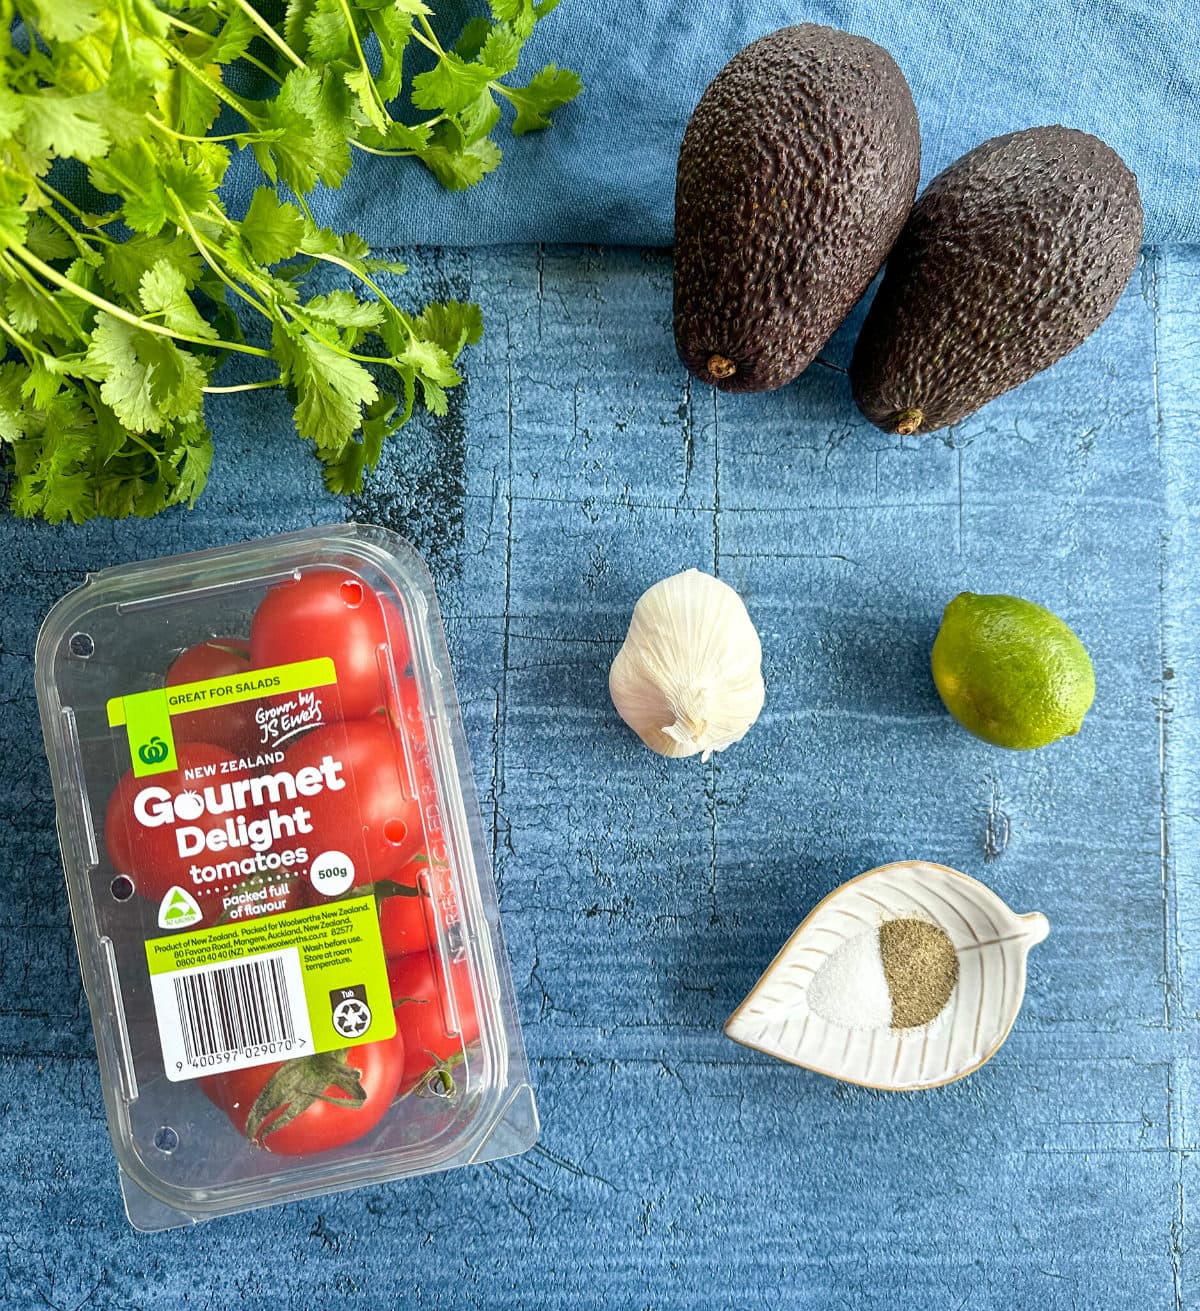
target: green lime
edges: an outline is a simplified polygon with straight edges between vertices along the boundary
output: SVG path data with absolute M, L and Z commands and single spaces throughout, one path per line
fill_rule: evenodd
M 1058 617 L 1040 605 L 1012 596 L 960 593 L 946 606 L 931 658 L 934 681 L 946 707 L 961 726 L 989 743 L 1012 749 L 1035 749 L 1078 731 L 1095 695 L 1094 671 L 1088 653 L 1074 632 Z

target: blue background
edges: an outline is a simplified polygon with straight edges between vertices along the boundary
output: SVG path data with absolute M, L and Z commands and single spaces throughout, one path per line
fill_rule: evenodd
M 1200 1303 L 1192 1245 L 1200 1007 L 1196 969 L 1198 566 L 1195 543 L 1200 357 L 1200 253 L 1165 244 L 1149 250 L 1112 319 L 1073 356 L 952 431 L 926 438 L 885 437 L 856 416 L 843 372 L 860 312 L 798 383 L 765 397 L 727 397 L 690 383 L 673 354 L 667 253 L 554 246 L 418 252 L 395 292 L 411 303 L 453 295 L 479 299 L 488 325 L 444 420 L 418 417 L 390 447 L 366 493 L 350 502 L 328 496 L 276 393 L 221 397 L 214 481 L 196 512 L 78 529 L 0 522 L 6 589 L 0 624 L 0 913 L 1 1305 L 17 1308 L 464 1307 L 1129 1308 L 1177 1311 Z M 504 921 L 545 1132 L 526 1157 L 141 1237 L 125 1224 L 101 1106 L 90 1026 L 79 984 L 32 694 L 31 651 L 40 616 L 89 569 L 350 516 L 397 527 L 426 552 L 438 582 L 502 898 Z M 834 1083 L 727 1043 L 719 1027 L 795 924 L 838 882 L 876 864 L 920 855 L 985 878 L 1017 911 L 1045 911 L 1053 933 L 1033 954 L 1026 1005 L 1001 1054 L 964 1082 L 920 1095 L 885 1095 Z M 646 752 L 610 709 L 605 678 L 637 595 L 660 576 L 692 565 L 717 571 L 742 592 L 763 638 L 768 705 L 748 739 L 709 763 L 664 761 Z M 1097 664 L 1098 698 L 1079 738 L 1030 755 L 1002 753 L 966 735 L 945 716 L 928 675 L 928 653 L 944 603 L 960 589 L 1017 591 L 1057 610 L 1081 633 Z M 616 112 L 598 97 L 579 103 L 580 116 Z M 954 128 L 981 137 L 1004 123 Z

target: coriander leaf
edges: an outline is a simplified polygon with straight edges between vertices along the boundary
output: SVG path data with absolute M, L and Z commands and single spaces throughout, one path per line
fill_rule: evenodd
M 50 300 L 29 283 L 23 280 L 16 280 L 5 291 L 4 302 L 7 319 L 18 331 L 27 335 L 40 332 L 64 340 L 69 339 L 70 331 L 56 313 Z
M 85 359 L 86 375 L 102 382 L 101 396 L 121 422 L 137 433 L 159 428 L 166 421 L 177 418 L 189 418 L 199 413 L 206 375 L 196 356 L 179 348 L 172 340 L 137 328 L 104 312 L 99 313 Z
M 259 30 L 246 12 L 240 9 L 233 9 L 202 57 L 204 64 L 231 64 L 246 52 Z
M 174 503 L 186 503 L 191 509 L 205 488 L 213 457 L 213 448 L 211 435 L 202 423 L 194 423 L 184 428 L 181 434 L 183 440 L 171 453 L 169 457 L 176 478 L 172 498 Z
M 21 205 L 20 200 L 10 200 L 0 196 L 0 250 L 7 250 L 20 247 L 25 244 L 29 214 Z
M 415 369 L 419 377 L 448 387 L 462 381 L 448 354 L 437 342 L 413 337 L 404 349 L 397 353 L 398 361 Z
M 375 79 L 380 96 L 385 103 L 394 99 L 400 92 L 403 74 L 403 53 L 412 33 L 413 19 L 412 14 L 404 11 L 398 6 L 385 6 L 366 10 L 367 20 L 378 41 L 380 52 L 381 68 Z
M 316 0 L 303 24 L 307 38 L 306 57 L 320 63 L 327 63 L 353 57 L 348 25 L 339 0 Z
M 414 325 L 421 335 L 437 344 L 451 360 L 456 358 L 463 348 L 478 341 L 483 333 L 483 318 L 480 306 L 467 302 L 434 302 L 427 306 L 420 316 L 414 320 Z
M 72 258 L 77 252 L 75 247 L 61 228 L 57 226 L 44 213 L 35 213 L 29 219 L 26 241 L 29 249 L 43 261 Z
M 50 41 L 75 42 L 99 27 L 101 22 L 102 0 L 23 0 L 23 7 L 31 11 L 39 32 Z
M 448 190 L 462 190 L 477 183 L 485 174 L 495 169 L 501 161 L 502 153 L 495 143 L 486 137 L 467 145 L 462 151 L 454 151 L 442 146 L 429 146 L 420 155 L 422 161 Z
M 498 23 L 492 26 L 478 54 L 478 63 L 491 70 L 493 77 L 499 77 L 513 70 L 518 64 L 523 40 L 511 27 L 504 23 Z
M 386 132 L 388 120 L 380 108 L 375 91 L 375 85 L 369 71 L 363 68 L 350 69 L 344 74 L 345 82 L 352 93 L 365 121 L 380 132 Z
M 184 275 L 168 259 L 162 259 L 143 275 L 140 285 L 140 299 L 148 316 L 157 317 L 171 330 L 187 335 L 216 339 L 217 333 L 200 314 L 188 295 Z
M 303 53 L 306 43 L 306 24 L 316 8 L 316 0 L 288 0 L 286 10 L 283 36 L 286 43 L 298 52 Z
M 105 154 L 110 145 L 110 137 L 94 116 L 98 109 L 92 95 L 66 96 L 45 93 L 22 97 L 24 109 L 24 134 L 26 142 L 36 151 L 45 151 L 55 155 L 71 157 L 87 163 Z
M 381 258 L 367 258 L 360 261 L 362 269 L 367 272 L 386 272 L 400 277 L 408 271 L 408 267 L 404 262 Z
M 131 296 L 138 288 L 144 275 L 161 262 L 167 262 L 179 272 L 187 289 L 191 290 L 200 282 L 202 261 L 187 237 L 177 237 L 133 235 L 130 239 L 107 247 L 104 262 L 98 269 L 100 280 L 111 290 L 123 296 Z
M 202 135 L 207 132 L 214 122 L 221 109 L 219 98 L 207 86 L 179 68 L 170 71 L 168 91 L 160 97 L 159 104 L 169 120 L 177 125 L 177 130 L 189 135 Z
M 478 16 L 467 21 L 454 46 L 454 51 L 463 59 L 468 62 L 474 61 L 479 54 L 489 34 L 492 30 L 493 25 L 486 17 Z
M 469 144 L 487 136 L 500 118 L 500 108 L 490 90 L 485 90 L 478 98 L 464 109 L 457 117 L 457 123 L 462 133 L 464 144 Z
M 429 141 L 433 130 L 428 124 L 407 125 L 396 121 L 392 121 L 378 143 L 391 149 L 411 150 L 419 154 Z
M 263 265 L 269 266 L 297 254 L 305 229 L 305 217 L 295 205 L 280 201 L 273 189 L 261 186 L 255 192 L 241 228 L 242 234 L 256 260 Z
M 324 480 L 329 490 L 339 494 L 350 494 L 361 490 L 364 473 L 375 467 L 382 453 L 383 442 L 393 431 L 393 420 L 397 407 L 395 396 L 381 395 L 364 410 L 361 440 L 350 440 L 338 455 L 328 458 L 325 463 Z
M 352 134 L 349 100 L 342 77 L 307 68 L 292 69 L 273 98 L 265 104 L 261 125 L 271 134 L 266 139 L 251 135 L 250 141 L 256 157 L 271 177 L 277 165 L 279 177 L 296 192 L 307 193 L 320 181 L 330 186 L 338 186 L 350 165 L 349 140 Z M 275 163 L 268 169 L 267 159 Z
M 550 125 L 550 113 L 575 98 L 583 88 L 582 80 L 573 71 L 550 64 L 541 69 L 524 88 L 508 88 L 507 95 L 518 111 L 512 127 L 514 135 L 522 135 L 527 132 L 544 129 Z
M 16 135 L 25 117 L 24 99 L 6 87 L 0 87 L 0 139 L 8 138 Z
M 170 203 L 161 176 L 156 175 L 148 180 L 146 190 L 137 195 L 131 195 L 126 202 L 124 209 L 124 220 L 133 231 L 153 237 L 157 235 L 167 223 Z
M 168 153 L 154 154 L 132 147 L 113 149 L 105 160 L 93 165 L 88 175 L 93 184 L 105 192 L 125 196 L 124 220 L 134 230 L 154 237 L 170 221 L 179 223 L 180 213 L 196 216 L 203 213 L 219 186 L 229 162 L 229 153 L 222 145 L 211 143 L 166 148 Z
M 339 289 L 328 293 L 315 296 L 304 303 L 303 311 L 307 314 L 329 323 L 344 327 L 370 328 L 378 326 L 384 319 L 384 307 L 376 302 L 361 302 L 350 291 Z
M 530 35 L 536 22 L 536 18 L 533 0 L 490 0 L 489 7 L 494 18 L 499 21 L 509 23 L 520 38 L 525 39 Z
M 376 384 L 364 366 L 348 358 L 323 339 L 290 325 L 274 324 L 272 332 L 273 352 L 283 368 L 283 379 L 296 392 L 295 421 L 300 436 L 314 441 L 321 452 L 339 452 L 360 425 L 362 406 L 374 401 L 378 395 Z
M 445 389 L 440 385 L 432 382 L 422 376 L 419 380 L 422 388 L 422 398 L 425 406 L 433 415 L 442 416 L 448 413 L 448 400 Z
M 370 254 L 369 246 L 355 233 L 339 234 L 310 222 L 306 219 L 304 235 L 300 247 L 301 253 L 318 255 L 323 254 L 334 254 L 352 263 L 366 259 Z
M 62 389 L 64 380 L 62 366 L 54 358 L 42 353 L 27 369 L 22 385 L 22 395 L 28 399 L 34 408 L 45 408 Z
M 14 442 L 25 434 L 30 421 L 21 389 L 24 373 L 23 365 L 14 362 L 0 364 L 0 441 Z
M 15 476 L 11 494 L 11 504 L 15 514 L 24 518 L 40 517 L 53 524 L 70 520 L 77 524 L 83 523 L 94 513 L 92 481 L 90 475 L 75 463 L 61 459 L 57 442 L 46 437 L 15 444 Z
M 491 79 L 490 70 L 475 64 L 467 64 L 457 55 L 451 52 L 441 57 L 435 67 L 414 77 L 412 85 L 412 102 L 419 108 L 444 111 L 450 114 L 458 113 L 479 96 Z
M 80 392 L 73 388 L 53 397 L 42 408 L 26 408 L 23 415 L 24 435 L 12 441 L 14 480 L 11 499 L 14 512 L 24 517 L 39 515 L 53 524 L 69 518 L 78 523 L 95 513 L 94 481 L 91 468 L 95 418 Z

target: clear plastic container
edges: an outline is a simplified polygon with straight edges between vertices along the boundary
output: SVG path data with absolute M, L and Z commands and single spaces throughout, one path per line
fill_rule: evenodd
M 520 1153 L 536 1142 L 538 1123 L 499 924 L 498 910 L 435 593 L 423 561 L 405 541 L 377 527 L 339 524 L 223 549 L 104 570 L 55 605 L 38 636 L 35 673 L 73 923 L 96 1036 L 107 1113 L 129 1218 L 138 1229 L 155 1230 L 260 1206 Z

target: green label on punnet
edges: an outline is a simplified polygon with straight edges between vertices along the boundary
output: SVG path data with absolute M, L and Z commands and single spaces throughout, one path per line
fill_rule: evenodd
M 171 718 L 183 714 L 335 684 L 336 674 L 333 659 L 322 657 L 207 680 L 157 689 L 109 699 L 106 706 L 109 727 L 126 725 L 134 776 L 145 777 L 178 769 Z
M 148 940 L 145 946 L 167 1078 L 176 1081 L 392 1038 L 396 1029 L 374 896 L 370 895 L 280 914 L 267 913 L 233 923 Z
M 127 730 L 134 774 L 137 778 L 175 770 L 178 766 L 167 700 L 162 690 L 153 690 L 120 698 Z

